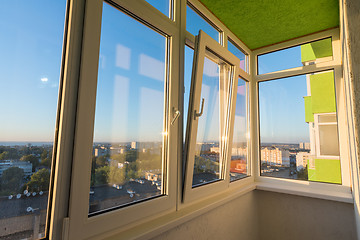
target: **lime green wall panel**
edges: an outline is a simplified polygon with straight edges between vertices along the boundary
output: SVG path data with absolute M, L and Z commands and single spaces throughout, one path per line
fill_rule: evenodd
M 310 181 L 323 182 L 340 184 L 342 183 L 341 178 L 341 173 L 340 160 L 328 159 L 315 159 L 315 169 L 311 169 L 311 168 L 308 160 L 308 180 Z
M 321 58 L 332 56 L 332 47 L 331 38 L 326 38 L 328 39 L 325 39 L 306 44 L 302 45 L 301 46 L 301 61 L 304 62 L 310 61 Z
M 304 96 L 305 112 L 305 122 L 314 122 L 314 117 L 312 109 L 312 105 L 311 96 L 306 96 L 305 98 Z
M 318 74 L 310 75 L 311 95 L 312 99 L 312 109 L 313 113 L 325 113 L 336 112 L 335 87 L 334 89 L 334 75 L 332 71 L 329 72 L 319 73 Z

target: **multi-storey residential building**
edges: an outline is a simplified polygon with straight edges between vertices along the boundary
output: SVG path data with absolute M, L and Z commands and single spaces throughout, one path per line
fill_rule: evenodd
M 290 153 L 288 150 L 284 150 L 277 148 L 273 148 L 275 147 L 267 148 L 268 147 L 261 149 L 261 158 L 262 162 L 264 162 L 270 165 L 277 166 L 290 167 Z
M 300 170 L 305 168 L 306 167 L 310 157 L 310 153 L 306 152 L 298 152 L 296 155 L 296 165 L 297 171 L 301 171 Z

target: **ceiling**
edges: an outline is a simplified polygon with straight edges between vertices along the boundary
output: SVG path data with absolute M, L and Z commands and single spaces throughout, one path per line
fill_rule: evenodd
M 251 49 L 254 49 L 280 42 L 339 26 L 339 4 L 338 0 L 199 0 L 212 12 L 240 39 Z

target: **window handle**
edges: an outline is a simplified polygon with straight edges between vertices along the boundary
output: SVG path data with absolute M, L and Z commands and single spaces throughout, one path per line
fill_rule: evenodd
M 194 110 L 194 120 L 196 120 L 196 118 L 201 117 L 203 113 L 204 103 L 204 98 L 202 98 L 201 109 L 199 113 L 196 112 L 196 110 Z
M 175 108 L 173 108 L 173 112 L 174 112 L 173 116 L 173 120 L 171 121 L 171 125 L 173 125 L 177 119 L 178 119 L 180 115 L 180 111 Z

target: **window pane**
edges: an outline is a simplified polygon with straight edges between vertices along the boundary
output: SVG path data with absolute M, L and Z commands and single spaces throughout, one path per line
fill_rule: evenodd
M 96 105 L 93 153 L 91 179 L 89 214 L 92 213 L 162 195 L 164 191 L 163 178 L 163 161 L 162 157 L 164 128 L 164 104 L 166 80 L 165 76 L 166 68 L 166 54 L 167 38 L 107 4 L 104 4 L 102 19 L 102 24 Z
M 332 114 L 322 114 L 324 115 L 319 115 L 319 123 L 335 123 L 337 122 L 336 115 Z
M 0 239 L 37 239 L 45 236 L 45 230 L 53 145 L 59 87 L 59 80 L 61 61 L 66 1 L 19 1 L 0 1 L 0 30 L 1 34 L 0 43 L 0 107 L 1 111 L 0 126 Z
M 191 8 L 192 7 L 187 6 L 186 19 L 186 30 L 195 36 L 199 34 L 199 30 L 203 30 L 205 32 L 214 39 L 219 42 L 220 42 L 220 35 L 218 30 L 217 30 L 203 18 Z
M 187 123 L 188 112 L 189 102 L 191 83 L 192 68 L 193 60 L 194 50 L 187 46 L 185 46 L 185 56 L 184 75 L 184 104 L 183 125 L 184 123 L 183 132 L 184 140 L 185 142 L 185 138 Z
M 339 149 L 337 131 L 337 125 L 333 124 L 335 125 L 323 125 L 319 126 L 320 146 L 320 155 L 339 156 L 340 154 Z
M 144 0 L 149 3 L 165 15 L 169 17 L 169 19 L 171 15 L 170 8 L 170 1 L 172 0 Z
M 331 38 L 321 40 L 301 45 L 277 51 L 258 56 L 258 74 L 263 74 L 302 66 L 311 64 L 315 62 L 322 61 L 327 61 L 332 60 L 332 47 Z
M 233 54 L 240 59 L 240 68 L 247 72 L 248 71 L 247 66 L 247 58 L 245 54 L 241 51 L 239 47 L 237 47 L 229 38 L 228 40 L 228 50 Z
M 334 75 L 332 71 L 328 71 L 312 74 L 304 75 L 259 83 L 260 124 L 261 154 L 261 175 L 266 176 L 324 182 L 335 183 L 341 183 L 341 177 L 337 128 L 337 122 L 328 125 L 324 125 L 317 120 L 317 116 L 330 115 L 336 116 L 336 103 L 334 85 Z
M 247 82 L 240 78 L 238 81 L 237 93 L 235 114 L 234 127 L 232 149 L 231 155 L 230 174 L 230 181 L 232 181 L 246 177 L 248 174 L 248 158 L 247 160 L 248 152 L 248 109 L 247 105 L 248 99 L 248 86 Z
M 203 114 L 199 119 L 198 124 L 198 128 L 196 141 L 195 158 L 193 178 L 193 186 L 209 183 L 220 179 L 220 172 L 222 169 L 222 161 L 221 157 L 222 149 L 221 143 L 222 131 L 221 124 L 225 124 L 219 119 L 225 116 L 220 112 L 225 104 L 224 100 L 220 106 L 220 99 L 224 97 L 220 87 L 221 82 L 220 79 L 220 66 L 216 63 L 205 57 L 201 93 L 201 99 L 204 99 Z

